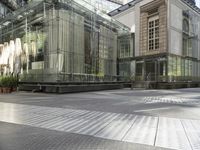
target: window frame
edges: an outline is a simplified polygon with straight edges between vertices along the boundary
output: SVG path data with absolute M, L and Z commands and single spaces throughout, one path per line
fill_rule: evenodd
M 160 31 L 159 23 L 160 25 L 159 15 L 155 15 L 148 18 L 148 51 L 155 51 L 159 50 L 160 46 L 160 33 L 159 29 Z M 150 41 L 151 43 L 153 45 L 150 45 Z M 151 32 L 153 33 L 150 33 Z M 153 37 L 150 37 L 151 36 Z

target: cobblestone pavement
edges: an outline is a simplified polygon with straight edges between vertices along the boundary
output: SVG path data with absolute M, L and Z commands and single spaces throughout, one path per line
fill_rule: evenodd
M 36 93 L 28 93 L 22 92 L 9 95 L 1 95 L 0 100 L 0 149 L 59 149 L 107 149 L 111 150 L 116 149 L 175 149 L 196 150 L 200 150 L 200 110 L 199 105 L 200 98 L 199 89 L 165 90 L 153 90 L 149 91 L 143 90 L 136 90 L 132 91 L 127 89 L 120 90 L 93 92 L 63 95 L 59 95 Z

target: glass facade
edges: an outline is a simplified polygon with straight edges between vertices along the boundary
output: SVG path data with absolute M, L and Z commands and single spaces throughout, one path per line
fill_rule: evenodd
M 84 1 L 77 0 L 68 2 L 64 0 L 57 3 L 53 3 L 35 2 L 31 3 L 27 6 L 22 8 L 15 12 L 15 15 L 5 18 L 1 23 L 2 26 L 0 30 L 0 60 L 1 74 L 4 75 L 13 73 L 21 75 L 21 81 L 28 82 L 79 82 L 102 81 L 115 81 L 117 73 L 117 38 L 119 34 L 129 32 L 129 29 L 96 9 Z
M 199 66 L 200 68 L 200 63 L 197 59 L 175 55 L 170 54 L 163 57 L 159 57 L 149 58 L 145 60 L 137 60 L 136 63 L 136 79 L 139 81 L 147 81 L 147 77 L 151 77 L 148 79 L 152 81 L 164 82 L 168 81 L 169 82 L 191 81 L 199 81 L 200 79 L 200 71 Z
M 129 80 L 131 75 L 134 73 L 135 73 L 135 61 L 132 61 L 132 60 L 134 57 L 134 49 L 135 41 L 134 43 L 135 35 L 133 34 L 126 34 L 118 37 L 118 74 L 120 78 L 120 80 Z
M 171 56 L 168 56 L 168 73 L 169 81 L 199 81 L 199 67 L 200 63 L 197 59 L 187 58 L 173 55 L 169 55 Z
M 133 53 L 131 56 L 131 51 L 132 53 L 131 48 L 131 41 L 130 43 L 131 40 L 129 36 L 123 36 L 121 37 L 120 37 L 118 41 L 119 41 L 118 44 L 119 45 L 118 48 L 118 58 L 122 59 L 123 58 L 128 58 L 133 57 Z

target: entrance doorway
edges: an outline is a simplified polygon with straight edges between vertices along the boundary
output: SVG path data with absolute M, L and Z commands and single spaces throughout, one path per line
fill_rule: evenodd
M 145 68 L 146 72 L 145 79 L 147 81 L 156 81 L 156 74 L 157 76 L 156 71 L 157 73 L 156 69 L 157 71 L 157 66 L 155 61 L 147 61 L 145 67 L 146 65 L 146 70 Z

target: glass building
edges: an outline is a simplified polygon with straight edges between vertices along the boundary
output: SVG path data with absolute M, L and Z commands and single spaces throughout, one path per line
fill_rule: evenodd
M 91 4 L 89 5 L 93 5 L 91 6 L 96 7 L 96 9 L 100 10 L 105 13 L 109 13 L 109 12 L 114 10 L 121 6 L 122 4 L 123 6 L 123 0 L 83 0 L 86 2 Z M 42 1 L 44 0 L 16 0 L 17 2 L 20 6 L 24 6 L 26 4 L 30 2 L 35 2 Z
M 93 5 L 98 9 L 105 13 L 108 13 L 120 7 L 123 3 L 124 2 L 118 1 L 103 0 L 87 0 L 90 1 L 92 5 Z
M 117 41 L 118 35 L 130 32 L 128 28 L 103 13 L 85 1 L 77 0 L 69 1 L 65 0 L 61 0 L 56 2 L 33 2 L 23 7 L 0 21 L 0 69 L 2 75 L 14 73 L 15 74 L 20 74 L 20 80 L 24 82 L 77 82 L 110 81 L 116 81 L 117 77 Z

